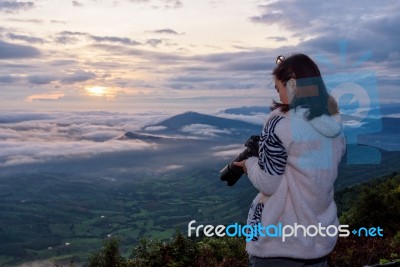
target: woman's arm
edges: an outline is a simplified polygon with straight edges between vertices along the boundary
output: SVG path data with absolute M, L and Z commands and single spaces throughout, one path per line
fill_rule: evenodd
M 282 179 L 282 175 L 271 175 L 261 169 L 258 163 L 259 159 L 256 157 L 252 157 L 247 159 L 245 163 L 246 168 L 249 179 L 251 181 L 255 188 L 265 195 L 272 195 L 277 189 Z
M 252 157 L 235 165 L 243 167 L 253 185 L 261 192 L 267 195 L 270 195 L 274 193 L 278 187 L 282 179 L 282 176 L 285 170 L 287 158 L 287 153 L 290 143 L 288 124 L 288 118 L 281 116 L 275 116 L 268 121 L 264 128 L 260 138 L 259 157 Z

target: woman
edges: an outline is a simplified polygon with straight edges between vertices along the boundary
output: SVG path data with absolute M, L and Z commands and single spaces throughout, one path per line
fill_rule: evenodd
M 279 56 L 273 74 L 275 81 L 275 87 L 282 103 L 274 103 L 273 109 L 264 127 L 259 144 L 259 157 L 253 157 L 233 164 L 243 167 L 252 183 L 259 191 L 252 204 L 248 219 L 248 226 L 263 226 L 274 225 L 276 232 L 263 232 L 256 234 L 246 246 L 249 257 L 250 266 L 309 266 L 318 267 L 327 266 L 327 256 L 333 249 L 336 243 L 338 222 L 336 205 L 333 198 L 335 180 L 337 176 L 338 166 L 345 150 L 345 142 L 338 116 L 339 114 L 336 102 L 328 93 L 317 66 L 307 55 L 296 54 L 286 58 Z M 283 239 L 278 233 L 279 226 L 297 226 L 297 236 L 288 236 Z M 321 227 L 322 231 L 316 233 L 316 227 Z M 329 227 L 328 234 L 325 227 Z

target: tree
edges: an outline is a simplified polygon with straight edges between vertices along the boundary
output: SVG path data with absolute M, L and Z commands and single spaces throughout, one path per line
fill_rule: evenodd
M 126 259 L 120 255 L 119 248 L 119 240 L 115 238 L 111 238 L 104 241 L 103 247 L 100 251 L 93 253 L 89 259 L 89 266 L 92 267 L 127 267 L 128 263 Z

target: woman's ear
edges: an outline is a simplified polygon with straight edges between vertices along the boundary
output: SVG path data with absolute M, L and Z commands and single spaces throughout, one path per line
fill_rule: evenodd
M 291 78 L 291 79 L 287 81 L 286 86 L 287 93 L 288 97 L 288 103 L 290 104 L 292 101 L 295 95 L 296 91 L 296 80 L 293 78 Z
M 296 87 L 296 80 L 293 78 L 292 78 L 288 81 L 287 81 L 286 85 L 286 89 L 291 92 L 291 91 L 295 91 Z

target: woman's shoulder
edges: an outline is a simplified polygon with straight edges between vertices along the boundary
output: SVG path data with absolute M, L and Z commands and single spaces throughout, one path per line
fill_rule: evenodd
M 329 116 L 331 115 L 322 115 L 311 120 L 307 119 L 308 109 L 299 107 L 290 110 L 287 112 L 283 112 L 279 110 L 273 110 L 270 114 L 264 126 L 264 130 L 270 132 L 272 131 L 279 135 L 287 135 L 289 131 L 293 134 L 294 132 L 298 133 L 300 132 L 315 131 L 315 130 L 324 136 L 329 137 L 334 137 L 340 134 L 342 127 L 340 120 L 339 115 Z
M 299 107 L 295 107 L 297 108 L 290 109 L 290 110 L 286 112 L 282 111 L 278 108 L 275 109 L 270 112 L 267 120 L 271 119 L 274 117 L 280 117 L 297 119 L 302 119 L 304 120 L 306 116 L 305 116 L 308 110 L 307 108 Z
M 273 110 L 272 110 L 267 117 L 266 123 L 267 122 L 275 117 L 287 117 L 287 112 L 283 112 L 278 108 Z
M 288 117 L 290 117 L 290 124 L 292 129 L 297 129 L 303 131 L 307 129 L 312 129 L 314 130 L 323 136 L 331 138 L 338 136 L 342 131 L 342 125 L 340 117 L 340 114 L 336 114 L 330 115 L 324 114 L 319 116 L 312 119 L 308 119 L 308 109 L 304 108 L 299 108 L 288 111 Z
M 270 124 L 274 122 L 278 128 L 284 129 L 287 127 L 302 124 L 308 122 L 305 118 L 305 116 L 307 109 L 301 108 L 297 108 L 284 112 L 278 109 L 273 110 L 269 115 L 263 128 L 267 128 Z

